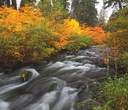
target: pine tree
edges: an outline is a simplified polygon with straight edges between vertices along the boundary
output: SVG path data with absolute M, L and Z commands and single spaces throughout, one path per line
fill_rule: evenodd
M 96 0 L 85 0 L 77 1 L 79 0 L 74 0 L 73 5 L 73 14 L 72 14 L 75 19 L 82 23 L 85 23 L 91 26 L 95 26 L 97 22 L 97 8 L 96 10 L 95 6 L 97 2 Z
M 52 2 L 51 4 L 51 0 L 45 0 L 40 4 L 38 5 L 43 12 L 46 17 L 54 23 L 56 23 L 60 22 L 65 18 L 67 18 L 68 14 L 66 9 L 64 7 L 63 3 L 59 0 L 52 0 Z
M 35 0 L 22 0 L 21 2 L 21 6 L 24 6 L 26 3 L 29 4 L 35 5 L 33 4 L 37 1 Z
M 101 8 L 98 18 L 98 25 L 104 28 L 105 28 L 106 16 L 106 12 L 104 8 L 102 6 L 102 10 Z

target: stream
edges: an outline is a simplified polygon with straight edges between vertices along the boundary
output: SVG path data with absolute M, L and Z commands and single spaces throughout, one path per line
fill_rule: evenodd
M 95 46 L 93 46 L 82 50 L 74 54 L 72 53 L 64 53 L 59 56 L 63 56 L 54 61 L 46 62 L 34 68 L 28 67 L 26 67 L 16 70 L 9 74 L 0 73 L 0 110 L 91 110 L 91 107 L 97 103 L 93 99 L 96 91 L 100 86 L 99 82 L 98 81 L 104 78 L 106 74 L 106 67 L 103 62 L 104 55 L 105 55 L 108 50 L 106 48 L 102 51 L 98 48 Z M 25 82 L 22 82 L 20 78 L 20 73 L 24 70 L 31 72 L 31 74 L 29 80 Z

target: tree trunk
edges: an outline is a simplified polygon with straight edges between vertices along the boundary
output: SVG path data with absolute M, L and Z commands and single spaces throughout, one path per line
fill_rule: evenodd
M 2 1 L 0 0 L 0 6 L 3 5 Z
M 7 1 L 6 5 L 9 6 L 10 6 L 10 0 L 7 0 Z
M 17 8 L 16 0 L 12 0 L 12 5 L 16 10 Z
M 122 9 L 121 1 L 119 0 L 118 0 L 118 4 L 120 9 Z

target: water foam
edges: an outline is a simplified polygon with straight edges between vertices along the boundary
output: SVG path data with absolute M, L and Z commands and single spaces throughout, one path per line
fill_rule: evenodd
M 9 110 L 9 103 L 2 100 L 0 100 L 0 110 Z
M 52 102 L 53 104 L 56 99 L 56 97 L 57 91 L 53 91 L 48 93 L 47 93 L 43 96 L 42 97 L 37 103 L 30 106 L 27 110 L 50 110 L 50 105 Z

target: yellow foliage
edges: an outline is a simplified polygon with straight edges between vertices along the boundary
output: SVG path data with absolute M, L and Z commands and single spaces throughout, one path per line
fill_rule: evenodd
M 58 42 L 56 42 L 57 47 L 60 48 L 65 48 L 65 46 L 69 43 L 70 43 L 75 41 L 70 41 L 69 39 L 74 36 L 76 35 L 80 35 L 85 36 L 92 37 L 96 44 L 97 43 L 102 43 L 104 41 L 105 37 L 105 32 L 102 28 L 97 26 L 95 27 L 90 27 L 83 25 L 84 26 L 80 26 L 79 22 L 74 19 L 68 18 L 69 19 L 65 19 L 62 24 L 56 24 L 55 26 L 55 30 L 59 33 L 61 37 L 60 36 L 60 41 Z
M 31 6 L 25 5 L 25 7 L 23 7 L 18 11 L 12 8 L 4 7 L 0 7 L 0 24 L 2 25 L 11 31 L 20 31 L 24 30 L 25 26 L 29 24 L 30 25 L 39 25 L 42 19 L 44 19 L 44 16 L 43 18 L 42 14 L 39 9 L 35 9 Z
M 63 24 L 60 24 L 56 25 L 56 30 L 59 34 L 60 32 L 60 37 L 61 35 L 60 40 L 59 42 L 56 42 L 57 47 L 62 48 L 66 47 L 64 46 L 71 42 L 72 42 L 74 41 L 67 40 L 71 37 L 72 37 L 76 34 L 81 34 L 82 33 L 81 26 L 80 28 L 79 22 L 74 19 L 72 19 L 68 18 L 69 19 L 65 19 L 63 22 Z
M 81 34 L 81 29 L 79 23 L 79 22 L 74 19 L 67 18 L 69 19 L 65 19 L 64 22 L 63 27 L 64 25 L 64 31 L 62 31 L 66 34 L 68 35 L 66 36 L 71 36 L 77 33 L 77 34 Z
M 15 51 L 14 53 L 13 51 L 13 57 L 19 61 L 21 61 L 23 57 L 24 56 L 20 53 Z
M 2 57 L 5 59 L 2 59 L 6 66 L 8 64 L 7 62 L 13 63 L 19 61 L 19 62 L 24 61 L 22 62 L 40 61 L 40 59 L 44 58 L 50 55 L 58 49 L 59 50 L 66 48 L 66 45 L 73 42 L 75 47 L 79 41 L 79 44 L 78 46 L 84 46 L 87 39 L 83 37 L 92 37 L 96 41 L 94 42 L 100 43 L 103 41 L 105 33 L 100 27 L 82 27 L 79 23 L 79 22 L 74 19 L 68 18 L 63 20 L 63 22 L 53 22 L 56 20 L 49 20 L 48 18 L 44 17 L 40 9 L 35 9 L 35 8 L 31 6 L 26 5 L 19 10 L 18 11 L 12 8 L 4 7 L 0 7 L 0 31 L 1 53 L 0 57 Z

